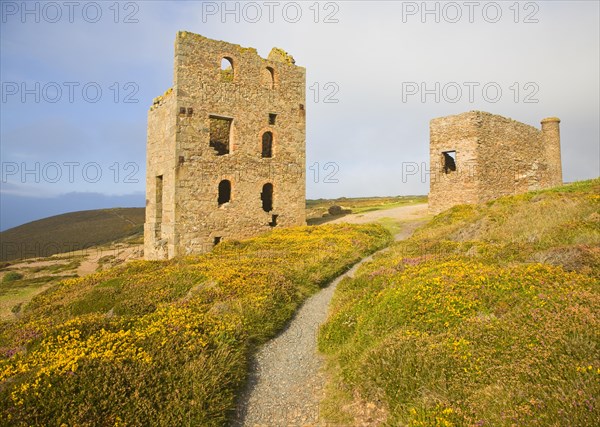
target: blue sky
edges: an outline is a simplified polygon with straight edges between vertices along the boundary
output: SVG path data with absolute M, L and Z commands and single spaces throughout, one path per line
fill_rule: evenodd
M 0 229 L 66 211 L 104 207 L 144 205 L 146 118 L 151 101 L 172 85 L 174 35 L 180 29 L 255 48 L 264 58 L 274 45 L 287 50 L 307 71 L 307 190 L 308 198 L 376 195 L 427 194 L 429 183 L 418 174 L 403 178 L 402 171 L 414 166 L 427 171 L 429 119 L 470 110 L 482 110 L 510 117 L 537 127 L 544 116 L 560 116 L 564 181 L 584 179 L 599 176 L 599 79 L 599 2 L 479 2 L 470 10 L 461 2 L 428 2 L 424 11 L 421 2 L 163 2 L 159 1 L 113 2 L 3 2 L 0 33 L 2 97 L 0 105 L 0 149 L 2 176 L 0 195 Z M 421 89 L 433 91 L 422 100 Z M 468 87 L 474 88 L 469 100 Z

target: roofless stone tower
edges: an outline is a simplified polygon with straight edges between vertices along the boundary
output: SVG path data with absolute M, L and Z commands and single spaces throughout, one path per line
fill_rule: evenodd
M 433 119 L 430 123 L 430 182 L 429 205 L 431 211 L 437 213 L 457 204 L 483 202 L 506 195 L 516 194 L 561 185 L 562 179 L 559 126 L 560 120 L 554 117 L 543 119 L 541 123 L 541 130 L 508 118 L 479 111 L 472 111 L 466 113 Z
M 305 225 L 305 68 L 296 66 L 293 57 L 275 47 L 266 59 L 260 58 L 255 49 L 210 39 L 188 32 L 178 32 L 175 43 L 174 85 L 162 96 L 155 98 L 148 115 L 146 197 L 146 220 L 144 234 L 144 251 L 146 259 L 165 259 L 180 255 L 206 252 L 223 240 L 244 238 L 282 226 Z

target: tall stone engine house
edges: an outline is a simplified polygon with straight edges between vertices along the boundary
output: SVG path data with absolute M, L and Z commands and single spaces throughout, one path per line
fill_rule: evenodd
M 154 100 L 148 115 L 146 199 L 146 218 L 144 234 L 144 251 L 146 259 L 167 259 L 175 256 L 206 252 L 223 240 L 245 238 L 282 226 L 305 225 L 305 69 L 295 65 L 293 58 L 281 49 L 273 48 L 267 59 L 260 58 L 255 49 L 210 39 L 188 32 L 179 32 L 176 37 L 173 87 Z

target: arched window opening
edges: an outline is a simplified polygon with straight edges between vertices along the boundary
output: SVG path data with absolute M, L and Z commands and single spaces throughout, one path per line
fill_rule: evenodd
M 231 201 L 231 182 L 228 180 L 223 180 L 219 183 L 218 190 L 218 205 L 220 206 Z
M 220 69 L 221 75 L 221 81 L 226 82 L 232 82 L 233 80 L 234 74 L 233 61 L 231 58 L 227 57 L 223 57 L 221 60 L 221 66 L 220 64 L 221 70 Z
M 262 139 L 262 157 L 265 158 L 270 158 L 272 157 L 272 153 L 273 137 L 272 132 L 268 131 L 263 134 Z
M 261 195 L 262 204 L 262 208 L 265 212 L 269 212 L 273 210 L 273 186 L 271 183 L 267 183 L 263 185 Z
M 274 89 L 275 83 L 275 72 L 273 68 L 271 67 L 266 67 L 267 73 L 267 85 L 269 89 Z

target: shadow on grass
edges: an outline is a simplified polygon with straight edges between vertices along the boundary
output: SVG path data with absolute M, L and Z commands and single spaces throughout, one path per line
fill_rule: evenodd
M 307 225 L 312 226 L 321 225 L 337 219 L 345 217 L 346 216 L 351 214 L 349 213 L 343 213 L 345 214 L 335 215 L 329 215 L 325 217 L 308 218 L 307 221 Z

